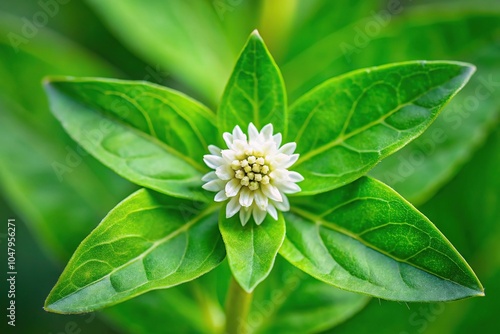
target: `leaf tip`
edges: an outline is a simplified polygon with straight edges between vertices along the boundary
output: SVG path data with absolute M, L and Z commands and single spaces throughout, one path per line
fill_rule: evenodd
M 260 39 L 261 39 L 261 36 L 258 30 L 259 29 L 254 29 L 251 34 L 252 37 L 256 37 Z

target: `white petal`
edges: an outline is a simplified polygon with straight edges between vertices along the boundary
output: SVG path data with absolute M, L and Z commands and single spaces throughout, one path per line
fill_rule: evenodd
M 293 154 L 296 148 L 296 143 L 294 142 L 289 142 L 291 143 L 287 143 L 280 148 L 279 151 L 281 153 L 289 155 Z
M 280 202 L 283 200 L 281 194 L 277 188 L 271 184 L 266 184 L 268 185 L 262 185 L 261 188 L 263 193 L 270 199 L 275 201 Z
M 241 208 L 241 205 L 240 207 L 238 196 L 234 196 L 236 197 L 231 198 L 226 207 L 226 218 L 229 218 L 235 215 Z
M 273 139 L 276 145 L 276 147 L 279 147 L 282 141 L 282 137 L 281 133 L 277 133 L 277 134 L 273 136 Z
M 242 186 L 239 179 L 232 178 L 229 182 L 226 183 L 225 188 L 225 193 L 227 197 L 233 197 L 237 195 L 239 191 Z
M 246 187 L 243 187 L 245 188 L 241 189 L 239 200 L 240 205 L 244 207 L 249 207 L 251 206 L 253 202 L 254 196 L 253 192 L 251 191 Z
M 267 214 L 267 211 L 261 210 L 257 208 L 254 208 L 253 211 L 253 217 L 255 221 L 256 224 L 259 225 L 262 223 L 265 218 Z
M 271 123 L 269 123 L 262 128 L 260 133 L 261 133 L 266 141 L 269 140 L 271 140 L 273 132 L 273 127 Z
M 246 141 L 246 135 L 242 132 L 241 128 L 237 125 L 233 130 L 233 136 L 234 140 L 239 140 Z
M 289 211 L 290 209 L 290 205 L 287 197 L 283 194 L 282 197 L 282 202 L 273 201 L 273 203 L 276 208 L 277 209 L 283 212 Z
M 289 161 L 283 165 L 281 166 L 284 168 L 288 168 L 292 166 L 298 159 L 299 158 L 299 154 L 293 154 L 292 156 L 291 154 Z
M 221 149 L 214 145 L 209 145 L 208 148 L 209 152 L 214 155 L 219 155 L 219 157 L 221 153 Z
M 203 159 L 207 166 L 211 168 L 215 169 L 224 163 L 224 159 L 222 157 L 214 155 L 204 155 Z
M 207 182 L 217 179 L 219 179 L 214 171 L 212 171 L 208 173 L 203 176 L 202 179 L 203 182 Z
M 216 195 L 214 199 L 214 201 L 219 202 L 225 201 L 227 198 L 226 194 L 225 196 L 225 192 L 226 191 L 223 190 L 219 191 Z
M 215 172 L 218 177 L 223 180 L 228 180 L 232 179 L 234 175 L 234 171 L 232 169 L 229 165 L 223 165 L 218 167 L 217 167 Z
M 228 148 L 230 148 L 232 146 L 233 142 L 233 135 L 227 132 L 226 132 L 224 133 L 223 134 L 223 138 Z
M 258 141 L 259 135 L 259 133 L 257 129 L 253 123 L 250 123 L 248 127 L 249 139 L 249 141 L 251 144 L 257 141 Z
M 279 190 L 284 193 L 287 194 L 297 193 L 297 192 L 301 191 L 301 189 L 297 184 L 290 182 L 284 182 L 279 185 Z
M 227 163 L 231 163 L 232 161 L 236 160 L 236 154 L 233 150 L 227 149 L 229 150 L 222 150 L 221 153 L 222 157 Z
M 224 187 L 225 181 L 218 179 L 207 182 L 202 187 L 202 188 L 209 191 L 217 192 L 223 189 L 224 189 Z
M 289 180 L 293 182 L 300 182 L 304 180 L 304 177 L 300 174 L 297 172 L 293 171 L 289 171 L 288 176 Z
M 256 204 L 258 208 L 265 211 L 268 205 L 268 197 L 263 194 L 261 190 L 256 190 L 258 191 L 254 191 L 254 199 Z
M 278 220 L 278 214 L 276 209 L 274 205 L 270 203 L 267 207 L 267 211 L 271 216 L 272 217 L 276 220 Z
M 249 219 L 251 215 L 252 211 L 250 208 L 248 208 L 242 207 L 240 211 L 240 221 L 243 226 L 245 226 Z

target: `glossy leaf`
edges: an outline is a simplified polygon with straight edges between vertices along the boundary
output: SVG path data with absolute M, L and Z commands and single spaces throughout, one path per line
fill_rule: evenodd
M 290 109 L 289 134 L 288 141 L 295 141 L 300 158 L 293 167 L 306 178 L 301 184 L 302 191 L 297 195 L 309 195 L 333 189 L 351 182 L 363 175 L 382 159 L 396 151 L 421 134 L 437 116 L 442 107 L 460 90 L 470 77 L 474 70 L 472 65 L 453 62 L 408 62 L 360 70 L 332 79 L 317 87 L 297 101 Z
M 290 264 L 279 255 L 271 275 L 256 289 L 251 309 L 249 314 L 247 326 L 248 331 L 252 333 L 286 333 L 290 334 L 317 333 L 335 326 L 351 317 L 362 309 L 370 299 L 366 296 L 341 290 L 320 281 L 299 270 Z
M 407 301 L 443 301 L 483 295 L 483 288 L 473 272 L 461 256 L 430 221 L 390 188 L 373 179 L 363 177 L 357 181 L 336 190 L 306 198 L 297 198 L 293 211 L 286 215 L 287 227 L 287 236 L 280 253 L 290 262 L 311 275 L 323 281 L 343 289 L 367 294 L 385 299 Z
M 248 40 L 237 62 L 224 92 L 218 112 L 218 120 L 220 132 L 232 131 L 237 124 L 245 130 L 252 121 L 258 129 L 269 123 L 273 124 L 275 132 L 284 132 L 286 128 L 286 94 L 282 78 L 278 68 L 258 33 L 254 31 Z
M 217 216 L 216 207 L 210 207 L 200 211 L 196 210 L 196 203 L 161 195 L 145 189 L 141 189 L 123 201 L 108 214 L 99 225 L 79 246 L 46 301 L 45 308 L 49 311 L 60 313 L 69 313 L 88 312 L 118 303 L 153 289 L 166 288 L 194 279 L 213 269 L 225 258 L 225 252 L 221 237 L 217 227 Z
M 213 114 L 207 109 L 193 100 L 177 92 L 153 84 L 114 80 L 96 79 L 67 79 L 52 79 L 46 86 L 53 112 L 70 135 L 91 154 L 120 175 L 135 183 L 172 196 L 205 200 L 201 188 L 201 177 L 206 168 L 201 162 L 207 146 L 214 140 L 216 133 Z
M 277 253 L 283 242 L 285 235 L 285 221 L 280 213 L 276 222 L 269 214 L 260 225 L 256 225 L 252 218 L 245 226 L 242 226 L 238 215 L 229 218 L 225 218 L 225 210 L 222 210 L 219 220 L 219 226 L 226 248 L 228 260 L 231 270 L 236 280 L 242 288 L 248 292 L 252 292 L 256 286 L 268 276 L 274 264 Z

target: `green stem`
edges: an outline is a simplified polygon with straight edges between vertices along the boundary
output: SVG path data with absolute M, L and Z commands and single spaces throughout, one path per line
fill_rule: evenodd
M 252 293 L 248 293 L 240 287 L 240 286 L 232 276 L 226 301 L 226 329 L 225 333 L 230 334 L 247 334 L 247 319 L 253 295 Z

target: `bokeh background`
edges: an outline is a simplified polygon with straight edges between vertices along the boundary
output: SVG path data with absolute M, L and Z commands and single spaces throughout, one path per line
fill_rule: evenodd
M 371 173 L 396 189 L 428 216 L 450 240 L 472 266 L 485 287 L 486 297 L 439 304 L 400 303 L 368 298 L 349 312 L 342 313 L 342 298 L 332 299 L 333 306 L 300 304 L 303 312 L 322 312 L 324 317 L 336 317 L 338 325 L 324 333 L 498 333 L 500 329 L 500 131 L 498 125 L 500 110 L 500 2 L 484 0 L 467 1 L 393 0 L 368 1 L 326 0 L 192 0 L 106 0 L 1 0 L 0 5 L 0 206 L 1 210 L 0 247 L 2 311 L 6 309 L 7 218 L 16 218 L 17 309 L 15 329 L 8 325 L 3 311 L 0 333 L 193 333 L 185 323 L 196 323 L 196 312 L 189 314 L 196 288 L 191 286 L 153 292 L 95 314 L 65 316 L 46 313 L 42 308 L 44 300 L 76 246 L 99 222 L 110 209 L 136 188 L 83 152 L 65 133 L 50 113 L 41 83 L 46 75 L 97 76 L 151 81 L 180 90 L 215 108 L 240 50 L 251 31 L 257 27 L 282 70 L 290 102 L 326 79 L 358 68 L 415 59 L 467 61 L 477 65 L 477 73 L 423 136 L 377 166 Z M 205 288 L 209 289 L 216 278 L 210 277 Z M 199 324 L 193 325 L 195 333 L 204 330 Z M 326 328 L 314 328 L 319 333 Z

